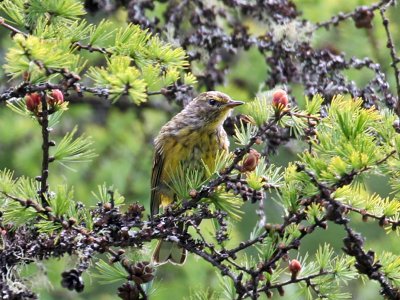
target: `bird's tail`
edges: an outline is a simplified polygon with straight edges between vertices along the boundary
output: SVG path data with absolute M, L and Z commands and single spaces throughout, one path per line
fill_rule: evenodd
M 186 259 L 187 253 L 186 249 L 185 249 L 181 247 L 175 242 L 160 240 L 158 243 L 156 248 L 153 254 L 153 262 L 156 264 L 163 264 L 169 262 L 173 264 L 181 265 L 184 264 Z

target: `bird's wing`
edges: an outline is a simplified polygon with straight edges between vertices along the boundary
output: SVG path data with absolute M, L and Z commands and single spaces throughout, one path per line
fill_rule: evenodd
M 161 201 L 160 184 L 162 172 L 164 164 L 164 156 L 162 153 L 161 149 L 156 149 L 154 158 L 153 165 L 151 180 L 151 200 L 150 204 L 151 212 L 151 216 L 158 214 Z

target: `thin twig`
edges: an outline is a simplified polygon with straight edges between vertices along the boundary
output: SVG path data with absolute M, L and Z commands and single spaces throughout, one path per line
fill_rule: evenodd
M 87 50 L 90 52 L 98 52 L 104 54 L 108 56 L 110 56 L 113 54 L 112 52 L 107 50 L 107 49 L 103 47 L 99 47 L 91 45 L 87 45 L 83 44 L 80 42 L 75 42 L 73 45 L 73 47 L 75 47 L 80 50 L 83 49 L 83 50 Z
M 368 217 L 372 219 L 378 220 L 382 226 L 389 224 L 393 227 L 396 227 L 400 225 L 400 221 L 395 221 L 390 219 L 384 215 L 378 216 L 372 213 L 367 212 L 365 209 L 359 208 L 354 207 L 350 205 L 343 204 L 344 207 L 348 210 L 359 214 L 364 217 Z
M 12 26 L 7 23 L 6 23 L 4 18 L 0 17 L 0 26 L 2 26 L 13 32 L 15 34 L 21 34 L 26 37 L 28 36 L 27 34 Z
M 316 23 L 316 29 L 318 29 L 322 27 L 327 29 L 332 25 L 336 25 L 343 21 L 351 18 L 356 15 L 357 11 L 362 7 L 356 7 L 352 12 L 344 13 L 339 13 L 339 14 L 332 17 L 328 20 L 323 22 L 320 22 Z M 392 0 L 381 0 L 380 2 L 376 3 L 364 8 L 369 11 L 374 11 L 386 6 L 390 5 L 392 2 Z
M 396 53 L 396 49 L 393 40 L 391 32 L 389 26 L 389 20 L 385 15 L 385 8 L 380 8 L 380 12 L 382 19 L 382 23 L 385 29 L 386 34 L 387 38 L 387 46 L 389 49 L 392 62 L 391 65 L 393 69 L 395 78 L 397 95 L 397 101 L 395 109 L 395 111 L 399 117 L 400 115 L 400 71 L 398 67 L 398 63 L 400 62 L 400 58 Z
M 49 116 L 48 108 L 47 104 L 46 95 L 42 93 L 41 98 L 42 110 L 40 114 L 39 123 L 42 129 L 42 164 L 40 180 L 40 186 L 39 195 L 41 199 L 43 207 L 45 207 L 49 205 L 47 200 L 48 196 L 47 194 L 48 190 L 48 185 L 47 181 L 49 173 L 49 150 L 50 146 L 49 141 L 49 132 L 50 132 L 48 116 Z
M 277 289 L 277 288 L 286 286 L 294 283 L 298 283 L 304 281 L 309 281 L 312 279 L 328 275 L 335 274 L 335 272 L 333 271 L 323 271 L 316 274 L 309 275 L 305 277 L 301 277 L 293 279 L 288 280 L 283 282 L 272 285 L 266 286 L 259 289 L 258 290 L 259 293 L 262 292 L 273 289 Z

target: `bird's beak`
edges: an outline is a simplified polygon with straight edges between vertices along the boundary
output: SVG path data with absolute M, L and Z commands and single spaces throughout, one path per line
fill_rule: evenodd
M 227 102 L 226 105 L 227 107 L 231 108 L 244 104 L 245 102 L 233 100 L 231 100 Z

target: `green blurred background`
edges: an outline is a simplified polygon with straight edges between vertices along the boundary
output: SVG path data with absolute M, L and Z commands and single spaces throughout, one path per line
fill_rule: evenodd
M 73 165 L 74 171 L 69 170 L 58 164 L 52 165 L 49 178 L 51 186 L 64 183 L 74 187 L 76 200 L 93 207 L 97 202 L 90 192 L 97 190 L 97 186 L 104 183 L 117 189 L 123 194 L 128 202 L 140 202 L 147 208 L 149 204 L 149 189 L 153 150 L 152 141 L 162 125 L 180 108 L 173 104 L 168 113 L 151 107 L 140 107 L 124 110 L 111 106 L 90 105 L 93 99 L 87 98 L 88 104 L 70 105 L 70 109 L 63 117 L 52 133 L 53 140 L 59 141 L 63 135 L 78 124 L 80 132 L 84 132 L 93 138 L 95 151 L 99 155 L 92 162 Z M 34 121 L 15 114 L 4 106 L 0 106 L 0 169 L 7 168 L 14 170 L 17 176 L 23 175 L 34 177 L 39 174 L 41 163 L 41 135 L 40 128 Z M 347 57 L 355 56 L 360 58 L 368 56 L 379 62 L 386 73 L 392 86 L 394 82 L 384 32 L 379 15 L 374 17 L 374 26 L 371 30 L 356 29 L 351 19 L 328 31 L 321 29 L 313 36 L 313 45 L 318 48 L 331 47 L 345 52 Z M 207 289 L 219 289 L 215 270 L 202 260 L 190 255 L 184 267 L 165 265 L 158 269 L 153 287 L 154 291 L 150 299 L 187 299 L 197 291 Z M 40 299 L 48 300 L 57 299 L 118 299 L 116 292 L 117 285 L 102 285 L 89 275 L 85 276 L 86 287 L 82 294 L 71 292 L 60 287 L 61 273 L 74 265 L 75 258 L 65 257 L 61 259 L 53 259 L 36 266 L 28 266 L 24 272 L 28 279 L 33 279 L 34 290 L 40 293 Z M 247 52 L 240 53 L 228 76 L 227 84 L 217 89 L 228 93 L 237 99 L 252 99 L 267 76 L 267 67 L 262 56 L 254 49 Z M 373 3 L 373 1 L 325 0 L 296 0 L 296 4 L 303 13 L 303 17 L 313 22 L 324 21 L 341 11 L 351 11 L 357 6 Z M 353 226 L 367 237 L 366 248 L 370 247 L 379 252 L 385 250 L 400 254 L 400 242 L 394 235 L 390 237 L 375 223 L 363 223 L 360 218 L 352 219 Z M 318 231 L 304 239 L 299 256 L 303 256 L 307 251 L 311 255 L 326 241 L 333 245 L 339 254 L 344 233 L 342 229 L 330 224 L 327 231 Z M 232 233 L 232 244 L 248 238 L 256 220 L 255 214 L 256 206 L 246 202 L 243 207 L 245 211 L 242 221 L 236 224 Z M 346 288 L 354 294 L 353 299 L 371 300 L 380 298 L 378 285 L 371 282 L 364 284 L 359 281 L 353 283 Z M 277 155 L 272 157 L 271 161 L 284 167 L 290 161 L 296 159 L 296 153 L 302 148 L 292 143 L 280 148 Z M 400 6 L 389 11 L 392 32 L 400 50 Z M 265 204 L 268 222 L 281 222 L 282 209 L 268 197 Z M 384 196 L 388 195 L 388 186 L 384 177 L 367 178 L 370 189 Z M 97 15 L 88 17 L 90 22 L 97 22 L 104 17 L 114 20 L 116 25 L 126 22 L 127 12 L 121 9 L 111 16 Z M 350 71 L 346 74 L 360 85 L 371 80 L 372 73 L 361 71 Z M 7 30 L 0 29 L 1 44 L 0 53 L 0 63 L 4 62 L 4 55 L 10 40 Z M 245 22 L 256 32 L 262 32 L 264 27 L 250 19 Z M 295 293 L 295 286 L 286 289 L 285 299 L 300 299 Z M 294 93 L 301 106 L 302 92 L 301 86 L 292 86 Z M 142 256 L 149 258 L 153 243 L 140 251 Z M 150 101 L 155 104 L 165 101 L 162 97 L 152 97 Z M 246 89 L 235 84 L 238 80 L 246 82 Z M 0 70 L 1 82 L 5 82 L 3 70 Z M 92 53 L 88 58 L 94 62 L 97 58 Z M 291 257 L 296 257 L 298 253 L 291 253 Z M 210 224 L 201 224 L 206 228 Z

